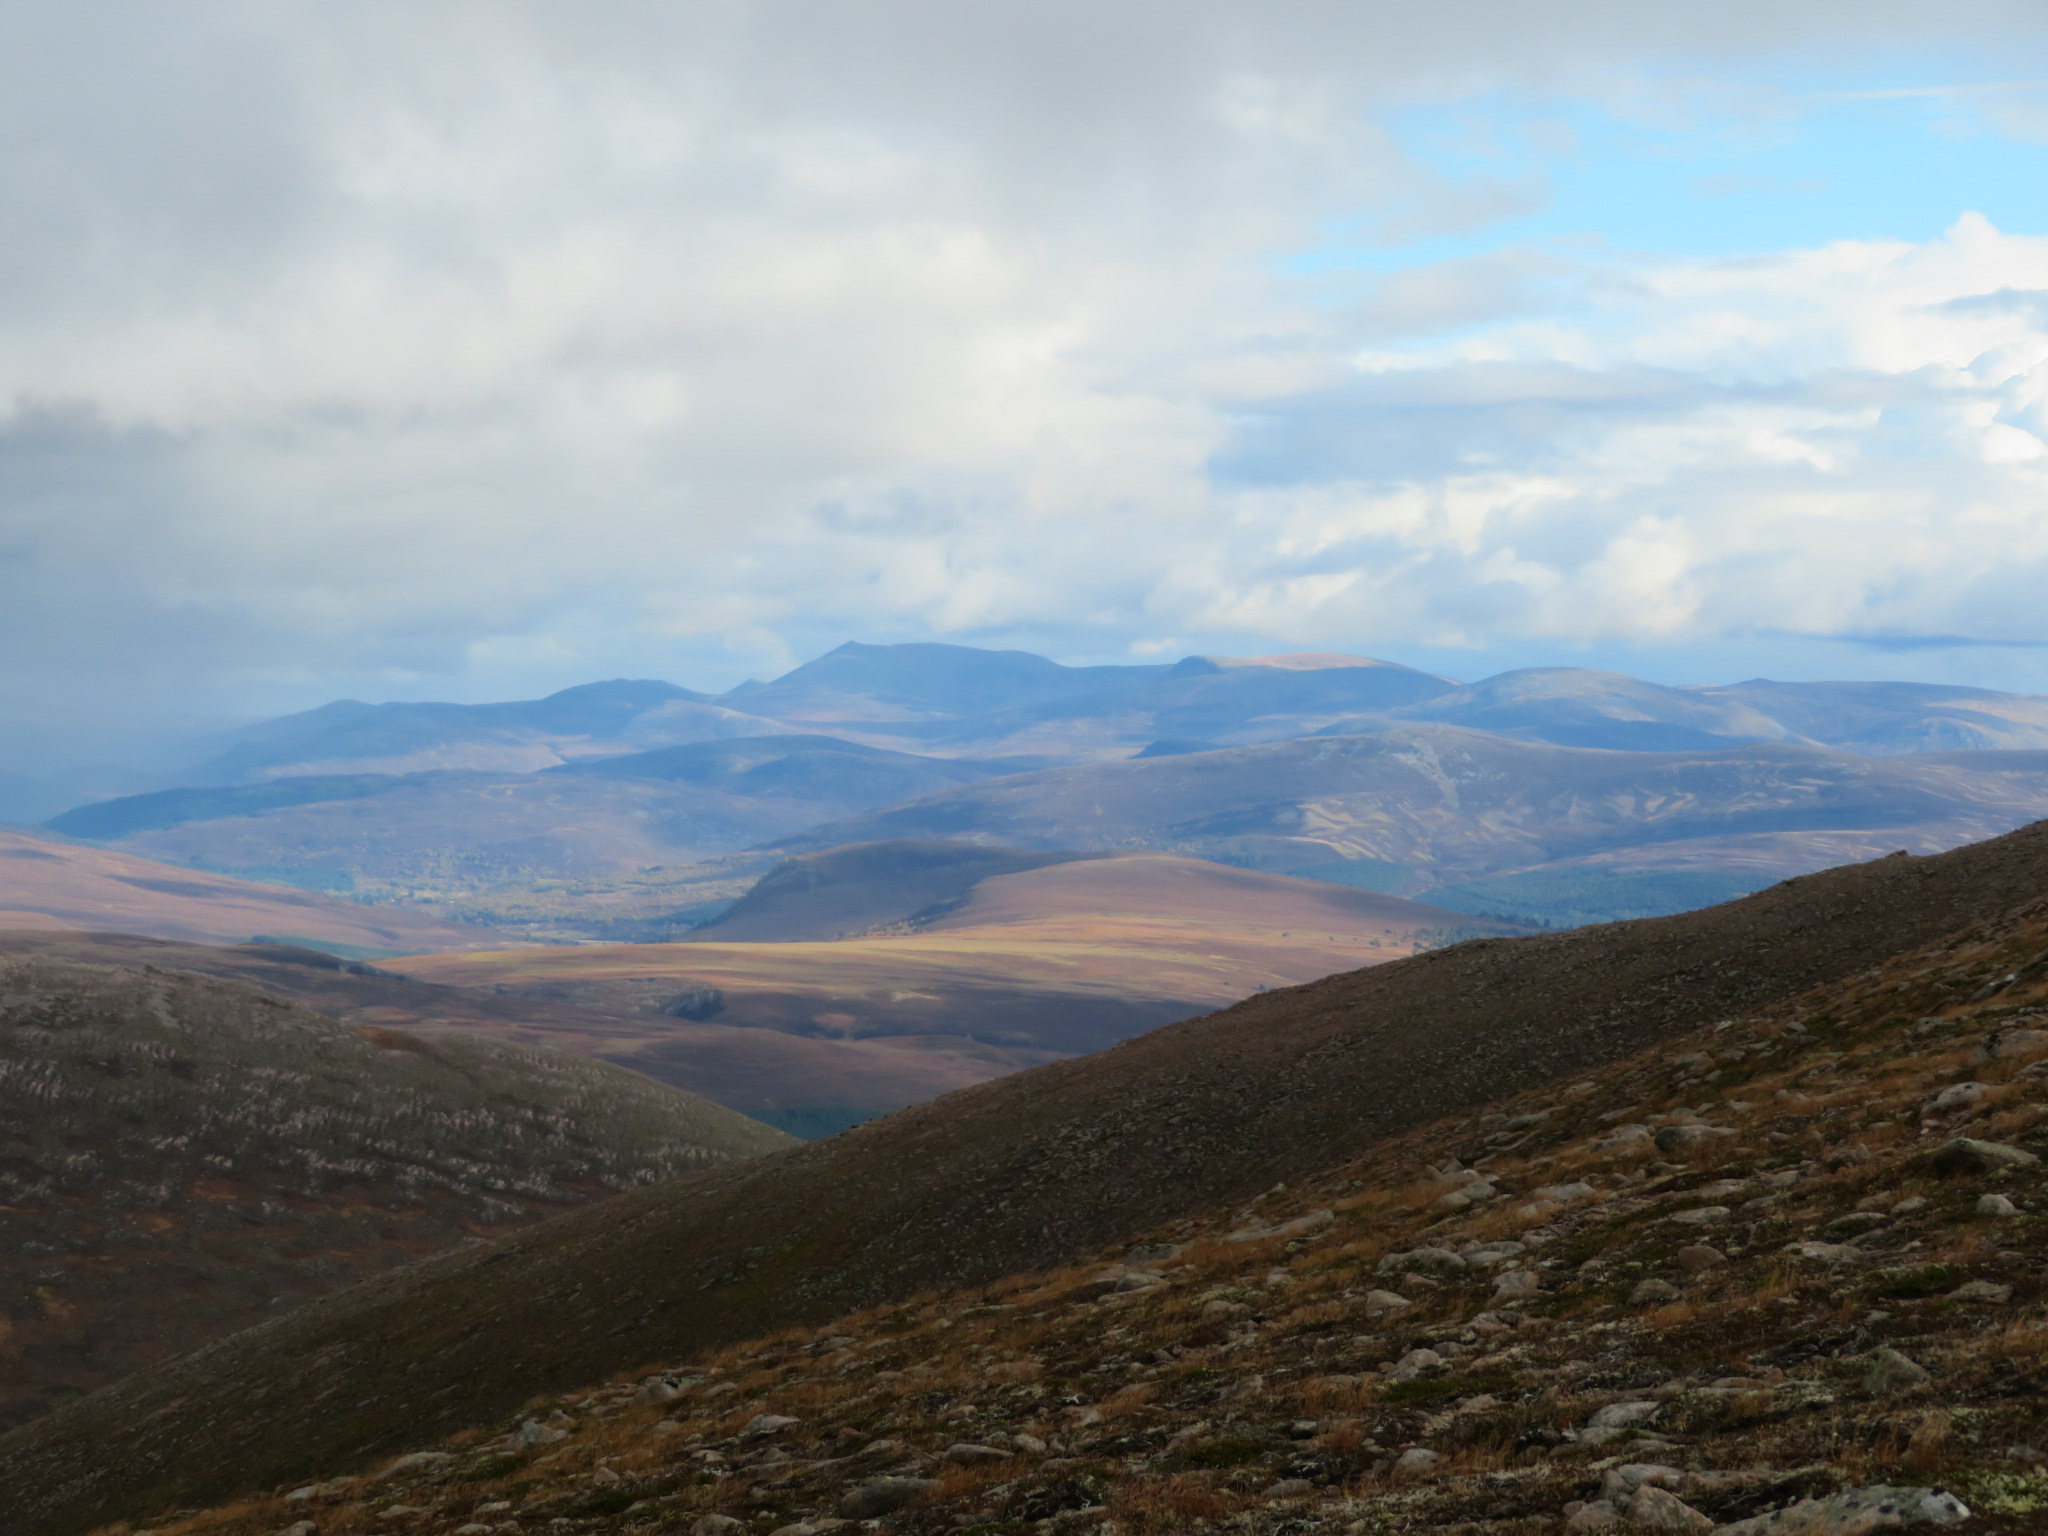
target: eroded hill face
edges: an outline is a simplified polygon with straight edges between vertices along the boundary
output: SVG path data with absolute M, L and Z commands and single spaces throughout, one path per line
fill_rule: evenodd
M 1190 1530 L 1516 1536 L 1609 1529 L 1815 1536 L 1917 1527 L 1966 1533 L 2039 1531 L 2048 1501 L 2048 902 L 1776 1008 L 1715 1024 L 1670 1047 L 1391 1141 L 1349 1166 L 1142 1234 L 1079 1267 L 1032 1274 L 713 1351 L 662 1358 L 523 1409 L 369 1480 L 338 1463 L 316 1485 L 160 1526 L 161 1536 L 253 1536 L 309 1515 L 325 1536 L 388 1530 L 397 1505 L 411 1522 L 563 1530 L 820 1531 L 863 1519 L 905 1536 L 1034 1531 L 1152 1536 Z
M 924 1292 L 954 1293 L 1085 1257 L 1162 1225 L 1193 1220 L 1346 1164 L 1397 1166 L 1388 1144 L 1447 1120 L 1473 1121 L 1462 1137 L 1491 1135 L 1476 1117 L 1520 1093 L 1546 1099 L 1633 1060 L 1692 1071 L 1675 1044 L 1723 1019 L 1761 1017 L 1791 997 L 1871 971 L 1899 953 L 2038 899 L 2048 871 L 2048 829 L 2031 829 L 1934 859 L 1892 859 L 1812 876 L 1710 912 L 1534 939 L 1482 941 L 1250 1001 L 1079 1061 L 1063 1062 L 923 1105 L 825 1142 L 627 1193 L 473 1252 L 419 1263 L 56 1412 L 0 1441 L 9 1472 L 0 1518 L 25 1532 L 75 1532 L 91 1522 L 347 1470 L 462 1429 L 493 1427 L 538 1391 L 565 1390 L 646 1364 L 682 1361 L 792 1326 L 811 1327 Z M 1572 1142 L 1512 1141 L 1531 1127 L 1502 1124 L 1507 1151 L 1562 1160 Z M 1967 967 L 1928 984 L 1985 1003 L 1985 981 Z M 1941 1011 L 1909 991 L 1879 994 L 1915 1018 Z M 1540 1125 L 1576 1139 L 1593 1129 L 1563 1115 Z M 1631 1098 L 1615 1126 L 1659 1106 Z M 1623 1067 L 1614 1093 L 1634 1091 Z
M 548 1051 L 449 1035 L 346 1027 L 279 998 L 215 978 L 20 958 L 0 962 L 0 1351 L 0 1419 L 20 1420 L 144 1366 L 284 1312 L 361 1277 L 494 1236 L 628 1188 L 785 1146 L 789 1138 L 707 1102 L 614 1067 Z

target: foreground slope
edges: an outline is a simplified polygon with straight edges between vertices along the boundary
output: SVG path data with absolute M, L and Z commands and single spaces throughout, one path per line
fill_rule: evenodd
M 141 857 L 0 831 L 0 928 L 98 929 L 198 943 L 241 943 L 257 935 L 285 936 L 388 953 L 471 948 L 504 942 L 490 931 L 393 908 L 374 908 L 301 891 L 177 867 Z
M 625 1188 L 788 1145 L 789 1138 L 711 1103 L 600 1062 L 470 1037 L 350 1028 L 236 982 L 159 970 L 153 973 L 38 958 L 0 961 L 0 1317 L 6 1317 L 0 1419 L 17 1419 L 367 1275 L 506 1231 Z
M 1482 941 L 1251 1000 L 1078 1061 L 1061 1062 L 918 1107 L 820 1144 L 694 1175 L 351 1290 L 53 1413 L 0 1441 L 10 1476 L 0 1494 L 0 1521 L 37 1536 L 326 1471 L 502 1416 L 535 1392 L 939 1288 L 958 1288 L 1084 1256 L 1129 1234 L 1329 1167 L 1445 1116 L 1584 1074 L 1725 1017 L 1758 1010 L 2036 898 L 2048 878 L 2048 828 L 2031 827 L 1979 847 L 1827 871 L 1707 912 L 1531 939 Z
M 890 1532 L 1173 1533 L 1543 1536 L 1610 1529 L 1752 1536 L 1864 1536 L 1905 1526 L 1973 1536 L 2040 1531 L 2048 1517 L 2048 1322 L 2042 1310 L 2048 1255 L 2048 901 L 1867 971 L 1588 1074 L 1377 1145 L 1360 1161 L 1120 1242 L 1089 1267 L 1032 1273 L 693 1355 L 660 1357 L 499 1420 L 497 1438 L 449 1441 L 371 1481 L 348 1475 L 169 1524 L 162 1536 L 260 1536 L 309 1514 L 325 1536 L 385 1530 L 399 1506 L 414 1528 L 504 1522 L 564 1531 L 813 1530 L 881 1514 Z

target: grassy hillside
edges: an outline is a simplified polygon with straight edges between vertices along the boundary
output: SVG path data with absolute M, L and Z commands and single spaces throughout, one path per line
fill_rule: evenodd
M 0 1290 L 6 1319 L 0 1416 L 17 1420 L 135 1369 L 282 1312 L 357 1278 L 490 1236 L 621 1190 L 784 1145 L 788 1138 L 718 1106 L 614 1067 L 551 1051 L 457 1035 L 351 1028 L 233 981 L 18 957 L 0 963 Z
M 0 831 L 0 928 L 88 929 L 132 933 L 197 943 L 241 943 L 258 934 L 287 935 L 387 954 L 468 948 L 505 942 L 489 931 L 396 908 L 380 908 L 174 866 L 126 854 Z
M 1606 1528 L 1781 1536 L 1943 1526 L 1963 1536 L 2040 1531 L 2048 1520 L 2045 1271 L 2048 1266 L 2048 1031 L 2048 902 L 1867 972 L 1557 1085 L 1426 1126 L 1300 1183 L 1147 1231 L 1133 1230 L 1085 1266 L 1034 1272 L 703 1352 L 655 1356 L 504 1417 L 373 1484 L 340 1478 L 295 1504 L 272 1495 L 168 1525 L 162 1536 L 257 1536 L 304 1512 L 335 1536 L 380 1530 L 398 1503 L 418 1522 L 504 1519 L 556 1529 L 767 1530 L 881 1513 L 893 1533 L 1319 1531 L 1517 1536 Z M 549 1445 L 501 1450 L 523 1422 L 560 1426 Z
M 1671 1094 L 1703 1095 L 1707 1070 L 1691 1041 L 1720 1021 L 1764 1015 L 1812 989 L 1861 978 L 1870 1007 L 1906 1020 L 1994 1000 L 2015 974 L 2001 953 L 1938 957 L 1924 980 L 1864 976 L 1890 957 L 2036 901 L 2048 875 L 2048 828 L 1928 859 L 1896 858 L 1811 876 L 1706 912 L 1533 938 L 1481 941 L 1258 998 L 1104 1052 L 985 1085 L 793 1151 L 696 1174 L 371 1283 L 50 1415 L 0 1441 L 10 1473 L 0 1516 L 28 1536 L 67 1536 L 93 1521 L 340 1472 L 464 1429 L 493 1430 L 536 1392 L 559 1390 L 933 1291 L 952 1292 L 1081 1259 L 1159 1226 L 1244 1209 L 1244 1203 L 1357 1159 L 1377 1174 L 1402 1168 L 1389 1143 L 1450 1119 L 1499 1153 L 1561 1158 L 1592 1126 L 1560 1114 L 1556 1151 L 1526 1121 L 1475 1123 L 1494 1104 L 1526 1093 L 1556 1105 L 1570 1085 L 1621 1069 L 1593 1124 L 1619 1128 L 1676 1099 L 1631 1097 L 1630 1061 L 1671 1074 Z M 1822 1149 L 1874 1124 L 1817 1120 Z M 924 1395 L 925 1433 L 939 1432 L 946 1398 Z M 1294 1406 L 1270 1377 L 1243 1391 Z M 1833 1031 L 1847 1015 L 1838 1006 L 1802 1026 Z M 1066 1388 L 1048 1406 L 1087 1406 L 1089 1394 Z M 1123 1338 L 1102 1330 L 1105 1359 Z

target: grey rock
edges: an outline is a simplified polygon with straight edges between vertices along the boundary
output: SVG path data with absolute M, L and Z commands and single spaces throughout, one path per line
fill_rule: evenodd
M 952 1444 L 942 1454 L 944 1459 L 958 1465 L 974 1465 L 1010 1459 L 1013 1453 L 990 1446 L 965 1442 Z
M 1610 1404 L 1596 1411 L 1579 1432 L 1577 1438 L 1581 1443 L 1596 1446 L 1624 1436 L 1632 1426 L 1649 1420 L 1660 1411 L 1662 1404 L 1656 1401 L 1631 1401 Z
M 1999 1217 L 2009 1216 L 2018 1214 L 2018 1208 L 2013 1201 L 2003 1194 L 1995 1193 L 1987 1193 L 1979 1198 L 1974 1207 L 1975 1214 L 1980 1216 Z
M 1492 1298 L 1497 1301 L 1529 1298 L 1539 1295 L 1542 1289 L 1540 1277 L 1532 1270 L 1512 1270 L 1499 1275 Z
M 1444 1363 L 1444 1357 L 1435 1350 L 1427 1348 L 1417 1348 L 1410 1351 L 1385 1373 L 1390 1381 L 1404 1381 L 1416 1379 Z
M 1021 1432 L 1010 1435 L 1011 1444 L 1018 1450 L 1030 1454 L 1042 1454 L 1048 1449 L 1045 1441 L 1033 1435 Z
M 1414 1304 L 1397 1293 L 1381 1289 L 1369 1290 L 1362 1301 L 1362 1310 L 1368 1318 L 1383 1316 L 1409 1308 Z
M 1859 1261 L 1867 1257 L 1862 1250 L 1846 1244 L 1835 1244 L 1813 1241 L 1796 1241 L 1785 1245 L 1783 1251 L 1796 1256 L 1829 1264 L 1835 1264 Z
M 1967 1082 L 1951 1085 L 1943 1089 L 1927 1102 L 1924 1110 L 1937 1113 L 1948 1112 L 1972 1106 L 1992 1092 L 1991 1085 L 1981 1082 Z
M 1936 1489 L 1871 1485 L 1820 1499 L 1810 1500 L 1721 1527 L 1716 1536 L 1869 1536 L 1873 1533 L 1922 1525 L 1954 1525 L 1970 1518 L 1970 1510 L 1950 1493 Z
M 1625 1518 L 1634 1525 L 1650 1530 L 1690 1532 L 1703 1534 L 1713 1531 L 1715 1522 L 1662 1487 L 1646 1484 L 1638 1489 L 1623 1511 Z
M 1593 1196 L 1598 1191 L 1591 1185 L 1582 1181 L 1541 1186 L 1532 1192 L 1536 1199 L 1560 1203 L 1565 1203 Z
M 568 1430 L 543 1423 L 529 1417 L 508 1438 L 508 1443 L 514 1448 L 532 1448 L 561 1441 L 568 1437 Z
M 1696 1244 L 1682 1248 L 1674 1255 L 1680 1270 L 1689 1275 L 1696 1275 L 1721 1266 L 1728 1262 L 1725 1254 L 1708 1245 Z
M 865 1480 L 847 1492 L 840 1501 L 840 1512 L 850 1519 L 870 1519 L 891 1513 L 938 1486 L 935 1480 L 903 1476 L 884 1476 Z
M 1931 1159 L 1933 1169 L 1939 1176 L 1987 1175 L 2000 1169 L 2035 1166 L 2041 1161 L 2037 1155 L 2012 1145 L 1967 1138 L 1953 1138 L 1936 1150 Z
M 1600 1497 L 1615 1503 L 1618 1508 L 1627 1502 L 1639 1488 L 1648 1485 L 1677 1489 L 1683 1484 L 1687 1475 L 1682 1469 L 1658 1463 L 1628 1463 L 1607 1468 L 1603 1471 Z
M 1736 1134 L 1732 1129 L 1698 1124 L 1680 1124 L 1663 1127 L 1654 1134 L 1654 1142 L 1658 1150 L 1669 1156 L 1676 1156 L 1709 1141 L 1730 1137 Z
M 1264 1489 L 1260 1496 L 1266 1500 L 1276 1500 L 1296 1498 L 1313 1492 L 1314 1485 L 1306 1480 L 1295 1478 L 1278 1481 Z
M 1946 1295 L 1948 1300 L 1966 1303 L 2002 1305 L 2010 1300 L 2014 1289 L 2011 1285 L 1982 1280 L 1969 1281 Z
M 1671 1302 L 1680 1298 L 1682 1294 L 1678 1287 L 1662 1279 L 1648 1278 L 1639 1283 L 1630 1294 L 1629 1301 L 1632 1305 L 1645 1305 Z
M 1871 1353 L 1863 1382 L 1865 1390 L 1875 1395 L 1885 1395 L 1909 1389 L 1931 1380 L 1930 1374 L 1922 1367 L 1894 1349 L 1883 1347 Z
M 1383 1256 L 1376 1265 L 1374 1273 L 1382 1275 L 1412 1272 L 1448 1274 L 1453 1275 L 1465 1273 L 1468 1267 L 1460 1255 L 1449 1249 L 1438 1247 L 1430 1247 Z
M 1582 1504 L 1567 1517 L 1566 1529 L 1571 1532 L 1591 1532 L 1605 1530 L 1620 1524 L 1622 1517 L 1620 1511 L 1610 1500 L 1595 1500 Z

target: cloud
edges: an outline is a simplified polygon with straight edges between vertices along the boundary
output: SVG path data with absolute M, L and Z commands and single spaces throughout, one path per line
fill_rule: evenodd
M 0 17 L 0 709 L 275 709 L 349 691 L 490 694 L 626 670 L 713 680 L 849 636 L 1021 637 L 1074 656 L 1205 635 L 1306 643 L 1675 637 L 1750 627 L 2003 635 L 2037 558 L 2038 324 L 2028 304 L 1967 302 L 2033 282 L 2039 247 L 1974 225 L 1921 248 L 1852 242 L 1744 265 L 1618 263 L 1551 251 L 1458 257 L 1340 293 L 1278 260 L 1342 217 L 1444 231 L 1524 206 L 1541 188 L 1452 182 L 1388 137 L 1388 107 L 1506 89 L 1639 95 L 1646 72 L 1742 68 L 1857 29 L 1871 48 L 1994 41 L 2015 70 L 2044 38 L 2030 7 L 1857 5 L 1363 7 L 1331 3 L 982 7 L 890 0 L 863 7 L 479 4 L 268 7 L 90 3 Z

